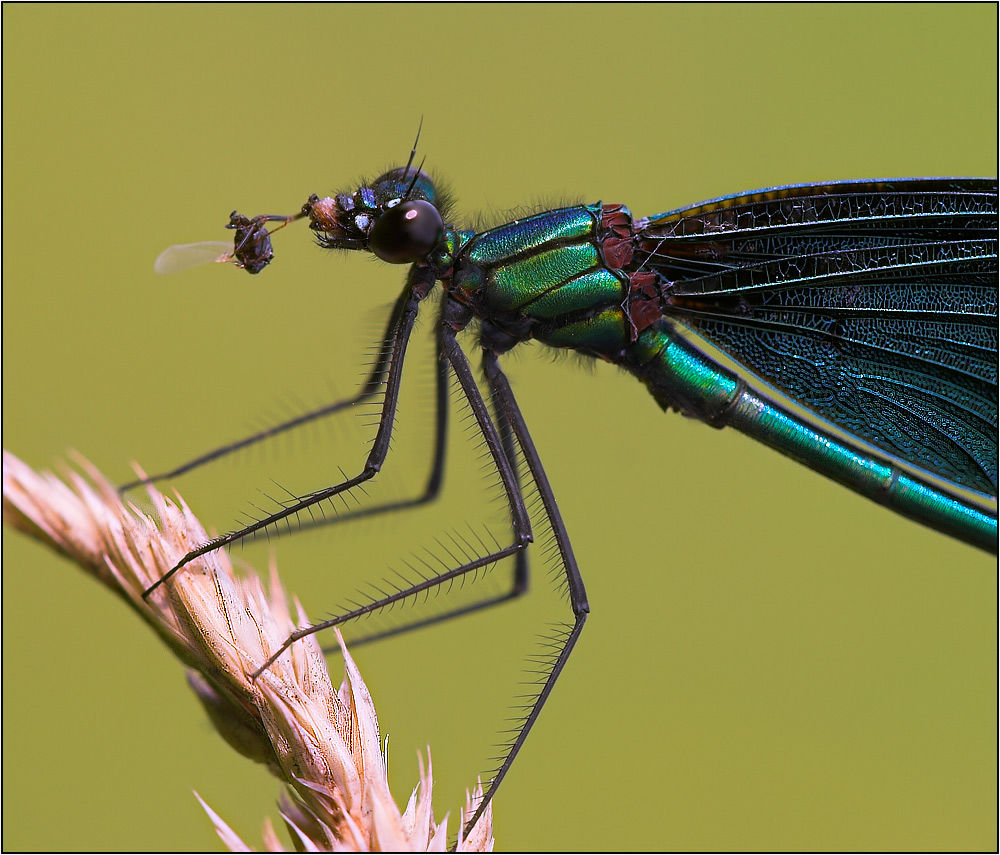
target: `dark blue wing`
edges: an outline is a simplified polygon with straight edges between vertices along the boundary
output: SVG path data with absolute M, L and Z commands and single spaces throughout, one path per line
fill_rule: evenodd
M 783 187 L 716 200 L 638 221 L 640 264 L 664 278 L 665 312 L 811 412 L 895 457 L 963 487 L 994 497 L 997 491 L 997 309 L 997 185 L 994 179 L 893 179 L 889 180 Z

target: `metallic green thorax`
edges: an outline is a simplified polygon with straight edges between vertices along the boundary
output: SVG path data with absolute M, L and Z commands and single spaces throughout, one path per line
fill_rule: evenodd
M 517 338 L 531 337 L 554 347 L 567 347 L 607 359 L 622 359 L 629 344 L 624 308 L 630 288 L 627 274 L 609 267 L 601 252 L 601 203 L 564 208 L 533 215 L 471 237 L 462 248 L 455 266 L 452 293 L 470 305 L 475 313 Z

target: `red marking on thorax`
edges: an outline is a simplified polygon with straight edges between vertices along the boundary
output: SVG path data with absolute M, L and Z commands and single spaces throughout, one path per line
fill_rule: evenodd
M 613 204 L 609 205 L 602 205 L 601 227 L 606 230 L 612 231 L 620 237 L 629 237 L 633 234 L 632 227 L 632 222 L 630 217 L 621 204 Z
M 621 205 L 602 205 L 601 230 L 607 235 L 602 241 L 601 247 L 604 259 L 609 268 L 620 270 L 629 264 L 634 254 L 632 242 L 633 233 L 631 225 L 631 218 Z
M 625 311 L 629 322 L 629 334 L 631 343 L 637 341 L 640 333 L 651 325 L 662 316 L 662 310 L 656 274 L 646 271 L 628 271 L 624 269 L 631 263 L 635 253 L 634 240 L 635 236 L 630 215 L 624 210 L 622 205 L 602 205 L 601 227 L 606 235 L 601 244 L 604 260 L 610 269 L 627 273 L 629 280 L 629 290 L 622 307 Z
M 640 333 L 651 325 L 662 316 L 659 291 L 655 274 L 648 272 L 634 272 L 629 276 L 630 288 L 627 300 L 628 314 L 630 322 L 630 338 L 632 342 L 636 341 Z

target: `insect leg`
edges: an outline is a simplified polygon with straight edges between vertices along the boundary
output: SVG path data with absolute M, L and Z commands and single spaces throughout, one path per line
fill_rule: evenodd
M 381 504 L 375 506 L 346 511 L 331 519 L 312 520 L 302 523 L 298 528 L 299 532 L 419 506 L 434 501 L 438 497 L 443 482 L 447 448 L 448 396 L 448 363 L 438 355 L 437 359 L 435 389 L 435 413 L 434 446 L 431 469 L 424 487 L 418 495 Z M 440 355 L 440 342 L 437 351 Z
M 465 826 L 465 836 L 472 830 L 507 773 L 546 701 L 580 634 L 589 611 L 589 606 L 583 581 L 564 525 L 548 480 L 524 420 L 505 375 L 499 365 L 497 354 L 486 348 L 483 362 L 485 374 L 495 402 L 503 410 L 504 418 L 512 428 L 534 481 L 553 532 L 565 573 L 574 621 L 561 643 L 561 649 L 551 664 L 549 673 L 483 798 Z
M 503 446 L 475 380 L 468 361 L 457 342 L 455 330 L 442 323 L 441 344 L 443 354 L 450 364 L 470 405 L 503 484 L 507 498 L 514 530 L 511 544 L 436 575 L 424 578 L 419 582 L 343 612 L 335 617 L 295 631 L 261 666 L 255 673 L 254 678 L 268 668 L 296 641 L 318 632 L 384 609 L 396 603 L 524 550 L 532 538 L 528 513 Z
M 337 484 L 306 495 L 276 512 L 266 516 L 238 530 L 213 539 L 189 552 L 163 576 L 143 593 L 144 599 L 185 565 L 196 558 L 261 531 L 284 519 L 295 517 L 304 510 L 334 496 L 344 493 L 374 477 L 380 470 L 388 452 L 397 403 L 406 348 L 416 319 L 420 301 L 434 281 L 420 281 L 434 274 L 414 267 L 408 281 L 402 310 L 394 331 L 385 394 L 381 409 L 378 428 L 372 448 L 360 473 Z
M 517 449 L 515 445 L 512 429 L 505 410 L 493 396 L 493 408 L 503 448 L 512 469 L 515 482 L 519 493 L 523 495 L 518 467 Z M 514 559 L 515 563 L 511 589 L 508 593 L 497 598 L 497 603 L 519 596 L 527 591 L 529 572 L 529 558 L 527 550 L 522 550 L 516 554 Z
M 433 625 L 476 612 L 513 600 L 526 593 L 528 586 L 528 550 L 520 550 L 514 554 L 514 570 L 510 588 L 502 593 L 455 608 L 434 616 L 409 622 L 389 629 L 349 639 L 352 650 L 362 645 Z M 439 420 L 435 462 L 423 496 L 386 506 L 347 513 L 328 522 L 336 522 L 400 507 L 407 507 L 431 500 L 438 494 L 443 474 L 445 436 Z M 513 434 L 503 411 L 494 401 L 493 411 L 502 447 L 510 465 L 517 490 L 521 493 Z M 437 392 L 439 413 L 447 410 L 447 380 L 448 362 L 441 358 L 439 365 L 438 387 Z M 340 653 L 340 646 L 323 647 L 324 654 Z M 441 350 L 441 337 L 443 327 L 439 327 L 439 353 Z M 307 528 L 312 524 L 305 524 L 301 528 Z M 328 521 L 315 523 L 321 525 Z
M 394 306 L 382 340 L 383 344 L 367 377 L 355 395 L 299 415 L 291 419 L 204 453 L 170 470 L 123 484 L 118 488 L 120 495 L 138 487 L 177 477 L 237 451 L 315 420 L 338 412 L 370 399 L 377 394 L 385 378 L 393 348 L 385 346 L 392 341 L 408 299 L 408 292 L 404 291 Z

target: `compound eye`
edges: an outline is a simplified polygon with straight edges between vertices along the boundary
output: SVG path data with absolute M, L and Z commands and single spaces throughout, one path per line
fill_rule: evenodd
M 390 263 L 411 263 L 426 257 L 439 240 L 443 229 L 443 224 L 440 214 L 432 204 L 423 200 L 414 200 L 399 204 L 382 214 L 372 228 L 368 236 L 368 247 L 379 258 Z

